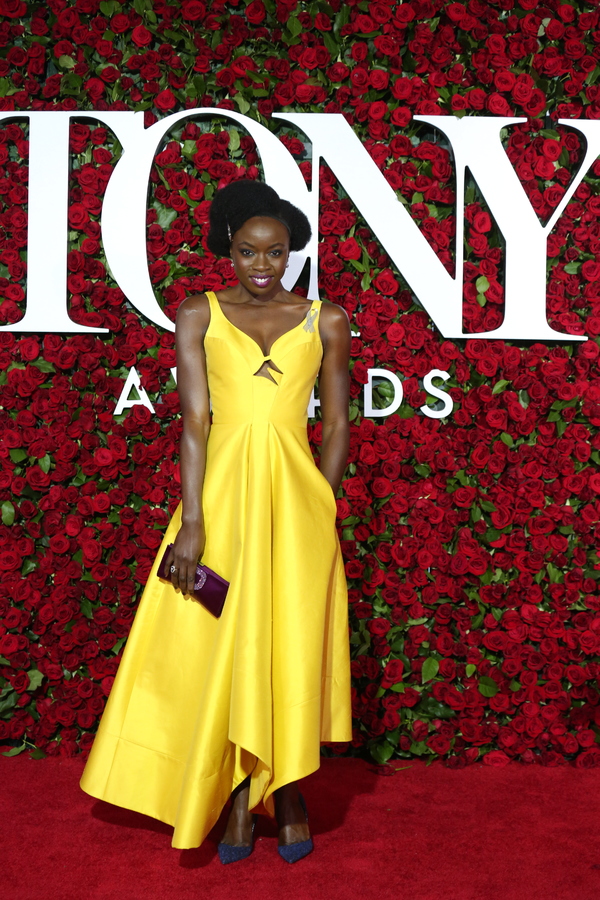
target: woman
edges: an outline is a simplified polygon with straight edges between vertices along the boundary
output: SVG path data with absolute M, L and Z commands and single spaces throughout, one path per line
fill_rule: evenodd
M 169 524 L 143 594 L 81 784 L 92 795 L 174 824 L 173 847 L 198 847 L 214 824 L 231 794 L 231 812 L 218 850 L 223 863 L 245 858 L 252 850 L 254 815 L 262 812 L 278 818 L 280 856 L 292 863 L 312 850 L 307 818 L 297 781 L 319 768 L 319 743 L 351 739 L 346 583 L 335 524 L 335 497 L 346 463 L 348 444 L 348 371 L 350 331 L 344 310 L 285 291 L 281 283 L 290 250 L 302 250 L 311 235 L 306 216 L 263 183 L 242 181 L 219 190 L 211 206 L 208 246 L 216 255 L 230 255 L 239 284 L 227 290 L 188 297 L 178 309 L 176 328 L 178 387 L 183 419 L 180 453 L 182 499 Z M 222 615 L 217 620 L 190 596 L 198 558 L 230 582 Z M 321 470 L 314 465 L 306 434 L 307 406 L 317 374 L 322 414 Z M 159 579 L 155 573 L 169 542 L 175 544 L 169 556 L 172 584 Z

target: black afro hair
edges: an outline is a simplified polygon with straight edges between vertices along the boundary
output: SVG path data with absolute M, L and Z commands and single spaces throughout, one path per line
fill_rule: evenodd
M 211 252 L 218 256 L 225 257 L 230 256 L 231 238 L 247 219 L 258 216 L 264 216 L 274 218 L 282 222 L 290 233 L 290 251 L 299 251 L 305 247 L 311 236 L 311 228 L 307 217 L 300 209 L 287 201 L 280 198 L 276 191 L 264 182 L 241 180 L 229 184 L 216 193 L 210 207 L 209 221 L 210 225 L 207 243 Z

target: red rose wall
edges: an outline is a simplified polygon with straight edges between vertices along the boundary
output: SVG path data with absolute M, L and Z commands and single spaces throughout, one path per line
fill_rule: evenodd
M 600 516 L 600 165 L 594 163 L 548 240 L 547 319 L 561 330 L 589 336 L 587 343 L 517 345 L 497 340 L 444 341 L 325 165 L 321 170 L 320 286 L 323 297 L 345 307 L 357 332 L 352 345 L 351 455 L 337 505 L 351 601 L 354 740 L 333 752 L 370 752 L 379 764 L 400 756 L 444 757 L 456 767 L 481 758 L 495 766 L 513 759 L 550 765 L 600 763 L 600 591 L 596 533 Z M 453 266 L 456 207 L 452 156 L 441 135 L 412 120 L 414 114 L 525 116 L 528 121 L 502 132 L 506 151 L 541 221 L 548 219 L 581 161 L 583 145 L 574 130 L 555 124 L 558 118 L 600 118 L 600 3 L 510 0 L 483 3 L 256 0 L 249 2 L 51 0 L 45 4 L 0 0 L 0 110 L 14 110 L 14 119 L 0 124 L 0 322 L 17 323 L 25 308 L 27 219 L 27 124 L 19 110 L 144 110 L 147 125 L 173 111 L 208 106 L 237 110 L 277 132 L 310 180 L 310 148 L 302 136 L 270 116 L 275 111 L 343 113 L 450 272 Z M 162 533 L 179 500 L 177 449 L 181 426 L 174 379 L 174 336 L 143 320 L 109 277 L 100 238 L 101 198 L 121 149 L 105 127 L 77 120 L 72 124 L 68 275 L 70 314 L 76 322 L 111 329 L 103 336 L 0 333 L 1 529 L 0 571 L 0 739 L 9 753 L 87 754 Z M 227 120 L 188 120 L 169 134 L 155 160 L 147 213 L 149 269 L 158 299 L 171 320 L 186 294 L 231 284 L 230 262 L 215 260 L 206 249 L 207 217 L 213 191 L 234 179 L 262 177 L 254 141 Z M 466 191 L 465 330 L 473 334 L 498 327 L 503 315 L 503 240 L 474 182 Z M 372 366 L 394 371 L 403 379 L 404 400 L 396 415 L 362 418 L 362 389 Z M 423 377 L 434 367 L 449 372 L 454 411 L 442 421 L 423 416 Z M 134 365 L 154 406 L 112 415 L 129 370 Z M 317 452 L 321 425 L 314 419 L 309 432 Z M 384 385 L 375 403 L 388 404 Z

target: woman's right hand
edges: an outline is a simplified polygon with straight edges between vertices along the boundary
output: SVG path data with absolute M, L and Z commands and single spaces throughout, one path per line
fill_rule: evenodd
M 191 594 L 195 583 L 197 564 L 204 550 L 205 542 L 205 535 L 204 522 L 198 525 L 182 524 L 169 554 L 171 558 L 167 560 L 168 567 L 174 566 L 176 571 L 169 571 L 169 576 L 174 587 L 184 593 Z

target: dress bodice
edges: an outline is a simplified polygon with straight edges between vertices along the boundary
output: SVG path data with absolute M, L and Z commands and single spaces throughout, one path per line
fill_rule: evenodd
M 306 426 L 308 402 L 322 361 L 323 349 L 319 332 L 319 320 L 322 301 L 315 300 L 300 323 L 287 331 L 274 341 L 267 356 L 255 340 L 232 323 L 225 315 L 214 292 L 207 292 L 211 314 L 210 322 L 204 340 L 207 365 L 207 373 L 214 425 L 267 422 L 293 426 Z M 270 377 L 255 374 L 266 364 Z

